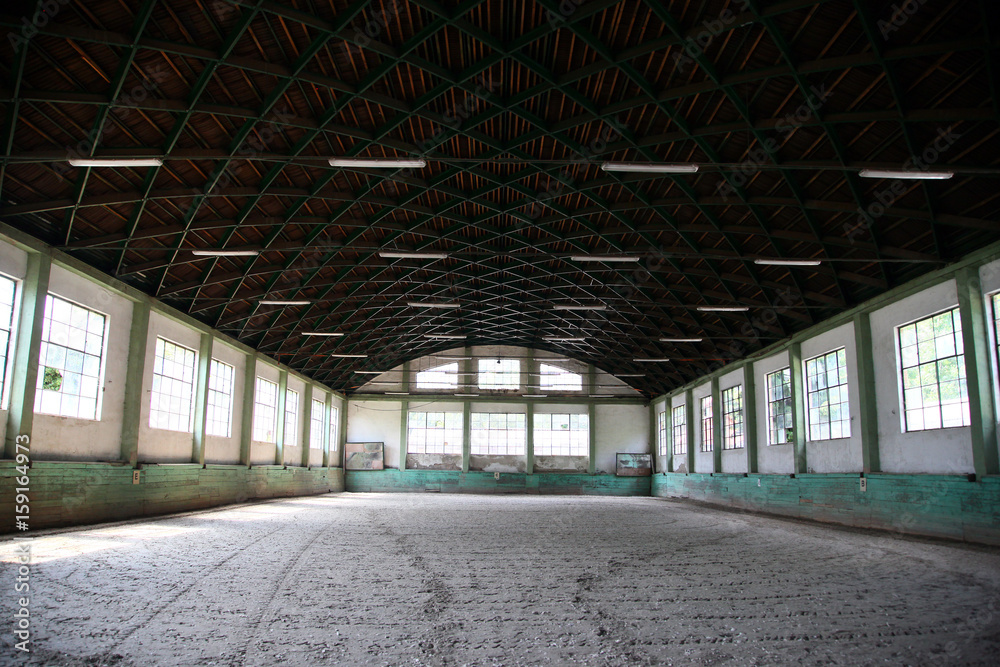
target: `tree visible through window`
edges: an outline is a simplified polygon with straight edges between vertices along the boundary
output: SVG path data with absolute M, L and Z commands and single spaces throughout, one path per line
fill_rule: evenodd
M 39 359 L 37 386 L 34 410 L 40 413 L 94 420 L 99 418 L 98 411 L 100 390 L 103 374 L 103 359 L 107 318 L 101 314 L 50 294 L 46 296 Z
M 790 367 L 772 372 L 766 376 L 768 435 L 768 445 L 782 444 L 791 442 L 793 438 L 793 422 Z
M 947 311 L 898 328 L 905 431 L 911 431 L 968 426 L 970 422 L 970 408 L 967 389 L 964 347 L 959 308 Z

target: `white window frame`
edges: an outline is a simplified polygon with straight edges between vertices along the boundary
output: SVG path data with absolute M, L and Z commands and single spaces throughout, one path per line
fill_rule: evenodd
M 539 368 L 539 388 L 557 391 L 583 391 L 583 377 L 582 375 L 554 365 L 544 363 L 540 363 Z
M 527 417 L 525 413 L 514 412 L 508 413 L 486 412 L 472 412 L 470 418 L 470 450 L 472 455 L 521 456 L 526 455 Z M 476 428 L 477 421 L 481 422 L 486 419 L 486 428 Z M 499 422 L 501 416 L 505 423 L 501 426 Z
M 722 408 L 721 412 L 722 420 L 722 447 L 723 451 L 730 450 L 746 448 L 746 414 L 745 395 L 742 384 L 727 387 L 721 391 Z M 736 407 L 730 409 L 731 405 Z
M 714 418 L 714 398 L 712 394 L 699 398 L 699 407 L 701 439 L 700 451 L 703 453 L 714 451 L 714 431 L 715 427 Z M 706 407 L 708 412 L 706 417 Z
M 463 455 L 464 422 L 464 415 L 462 411 L 415 410 L 407 412 L 407 454 L 420 454 Z M 432 427 L 429 423 L 432 419 L 436 422 Z
M 589 413 L 536 413 L 533 416 L 534 455 L 539 456 L 566 456 L 589 457 L 590 449 L 590 434 Z M 565 423 L 566 427 L 561 426 Z
M 298 422 L 300 402 L 300 395 L 298 391 L 286 387 L 285 398 L 285 417 L 283 439 L 283 446 L 298 444 L 296 437 L 298 433 Z M 294 395 L 294 409 L 290 409 L 291 402 L 290 400 Z
M 791 443 L 794 438 L 794 402 L 791 390 L 791 368 L 787 366 L 765 374 L 767 437 L 767 445 L 778 445 Z M 780 374 L 787 375 L 787 383 L 781 378 L 781 385 L 783 389 L 787 389 L 786 395 L 775 398 L 773 388 L 772 378 Z M 784 438 L 779 440 L 775 436 L 778 431 L 777 418 L 780 416 L 785 424 L 784 429 Z M 776 414 L 774 409 L 777 404 L 781 404 L 782 414 Z M 787 437 L 790 430 L 793 434 L 793 438 Z
M 340 419 L 340 412 L 339 407 L 335 405 L 331 405 L 329 427 L 329 447 L 328 451 L 332 453 L 338 451 L 339 447 Z
M 657 419 L 657 426 L 658 448 L 661 457 L 665 457 L 668 455 L 669 451 L 667 435 L 666 416 L 666 406 L 662 411 L 658 412 Z
M 308 444 L 310 450 L 316 449 L 323 450 L 323 440 L 327 422 L 325 414 L 325 404 L 323 400 L 313 398 L 311 402 L 310 413 L 310 439 Z M 317 409 L 319 413 L 317 417 Z
M 149 422 L 149 428 L 179 432 L 192 433 L 194 420 L 194 396 L 197 384 L 198 351 L 183 345 L 163 336 L 157 336 L 154 345 L 154 357 L 153 382 L 150 399 Z M 190 355 L 191 360 L 191 368 L 183 367 L 185 372 L 190 371 L 190 380 L 167 375 L 157 371 L 161 343 L 165 354 L 167 345 L 171 345 L 186 356 Z M 171 409 L 165 411 L 156 407 L 158 395 L 178 400 L 182 405 L 184 392 L 188 397 L 186 404 L 187 408 L 187 426 L 179 429 L 168 425 L 172 416 L 183 417 L 183 413 L 175 412 Z M 171 385 L 180 383 L 183 394 L 179 395 L 172 392 L 165 392 L 157 389 L 157 380 L 159 376 L 161 386 L 166 382 Z M 160 422 L 154 423 L 155 414 L 166 415 L 167 425 Z M 188 385 L 186 391 L 183 385 Z M 164 364 L 168 361 L 164 358 Z
M 805 380 L 805 395 L 807 430 L 806 436 L 809 442 L 847 439 L 851 437 L 851 422 L 849 396 L 850 375 L 847 358 L 847 352 L 845 347 L 840 347 L 809 358 L 803 361 L 803 376 Z M 829 392 L 832 388 L 837 388 L 839 397 L 843 399 L 837 404 L 845 407 L 846 411 L 842 419 L 836 420 L 841 423 L 841 435 L 833 438 L 833 426 L 834 420 L 828 419 L 825 424 L 830 430 L 827 437 L 814 437 L 814 428 L 824 426 L 814 422 L 814 409 L 812 405 L 812 395 L 824 391 Z M 825 359 L 832 355 L 837 355 L 842 352 L 844 356 L 844 381 L 840 383 L 838 378 L 838 384 L 833 386 L 827 385 L 813 389 L 809 370 L 809 364 L 820 359 Z M 832 411 L 828 407 L 828 415 L 832 415 Z M 823 406 L 816 406 L 817 411 Z M 824 373 L 828 372 L 825 368 L 824 360 Z
M 233 410 L 235 387 L 235 367 L 218 359 L 212 358 L 210 362 L 209 381 L 207 400 L 206 435 L 228 438 L 232 437 Z M 228 392 L 216 386 L 217 377 L 220 381 L 226 380 L 218 376 L 217 369 L 223 370 L 223 367 L 229 371 L 228 384 Z M 225 423 L 225 433 L 214 431 L 213 426 Z M 213 405 L 213 397 L 224 397 L 225 405 L 221 403 Z M 218 416 L 221 412 L 225 417 L 225 421 L 218 419 L 213 419 L 213 415 Z
M 103 407 L 103 390 L 107 361 L 107 350 L 110 327 L 110 315 L 66 298 L 48 292 L 45 297 L 42 334 L 38 360 L 38 372 L 34 410 L 35 414 L 42 414 L 69 417 L 89 421 L 100 421 Z M 96 391 L 94 416 L 81 416 L 79 410 L 74 414 L 62 411 L 62 397 L 59 411 L 45 410 L 46 392 L 52 391 L 44 389 L 45 377 L 45 369 L 50 366 L 44 361 L 49 345 L 59 346 L 64 349 L 82 353 L 86 356 L 94 357 L 93 344 L 88 353 L 86 342 L 82 351 L 68 346 L 69 340 L 65 344 L 52 340 L 52 329 L 54 325 L 67 326 L 61 322 L 53 324 L 51 320 L 53 310 L 56 306 L 56 301 L 60 301 L 73 307 L 85 310 L 88 314 L 87 335 L 97 335 L 89 331 L 91 313 L 104 319 L 98 362 L 97 376 L 87 373 L 87 377 L 96 378 Z M 63 367 L 63 372 L 74 372 Z M 82 393 L 76 395 L 78 399 L 83 397 Z M 79 327 L 71 327 L 79 331 Z
M 479 389 L 490 390 L 517 390 L 521 388 L 520 375 L 520 360 L 506 358 L 484 358 L 478 360 L 478 370 L 477 385 Z M 490 368 L 486 365 L 494 367 Z
M 688 426 L 686 422 L 686 403 L 681 405 L 672 407 L 672 436 L 673 442 L 672 447 L 673 455 L 678 456 L 687 454 L 687 430 Z M 678 413 L 682 416 L 683 420 L 677 420 Z
M 255 383 L 252 437 L 253 441 L 277 444 L 278 388 L 278 383 L 257 375 Z M 273 385 L 274 404 L 267 404 L 260 402 L 263 394 L 261 390 L 264 384 Z M 263 421 L 267 416 L 261 409 L 270 410 L 270 437 L 267 436 L 267 424 Z
M 0 366 L 0 409 L 9 410 L 10 383 L 13 366 L 13 360 L 16 350 L 16 341 L 18 330 L 22 281 L 0 272 L 0 280 L 5 280 L 11 283 L 11 314 L 9 322 L 0 323 L 0 328 L 7 331 L 7 340 L 6 347 L 2 350 L 4 362 Z

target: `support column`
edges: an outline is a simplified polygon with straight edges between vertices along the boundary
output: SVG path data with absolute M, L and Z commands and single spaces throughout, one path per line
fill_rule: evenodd
M 712 377 L 711 382 L 713 433 L 713 473 L 722 473 L 722 449 L 723 437 L 722 406 L 720 386 L 718 377 Z M 699 423 L 701 417 L 699 405 Z
M 201 333 L 198 362 L 196 371 L 195 386 L 194 423 L 193 433 L 192 462 L 205 466 L 205 449 L 208 397 L 214 338 L 211 333 Z
M 653 467 L 652 473 L 655 474 L 657 466 L 656 463 L 660 455 L 660 451 L 658 437 L 658 414 L 655 402 L 651 402 L 649 406 L 649 412 L 650 416 L 649 423 L 649 441 L 651 444 Z M 663 467 L 665 470 L 668 466 L 666 462 L 666 455 L 664 454 L 662 458 L 664 459 Z
M 690 473 L 695 471 L 695 449 L 694 445 L 695 423 L 695 410 L 693 394 L 693 390 L 689 389 L 685 392 L 685 418 L 687 426 L 686 431 L 687 444 L 686 449 L 687 464 L 688 472 Z
M 534 456 L 534 440 L 533 436 L 534 414 L 534 403 L 529 399 L 526 408 L 526 474 L 530 475 L 533 474 Z
M 257 351 L 246 353 L 245 361 L 241 427 L 240 438 L 240 464 L 250 467 L 251 459 L 251 446 L 253 434 L 253 418 L 255 395 Z
M 1000 474 L 1000 458 L 998 452 L 996 417 L 991 384 L 990 346 L 984 301 L 978 272 L 969 268 L 963 268 L 956 273 L 956 277 L 965 361 L 967 389 L 970 408 L 971 439 L 974 470 L 978 481 L 986 475 Z
M 284 465 L 285 428 L 285 424 L 287 417 L 287 371 L 279 370 L 276 430 L 276 436 L 275 465 Z
M 51 258 L 48 254 L 29 253 L 26 276 L 22 282 L 16 341 L 13 347 L 10 399 L 5 441 L 5 458 L 16 459 L 17 436 L 30 435 L 32 430 L 39 363 L 40 346 L 46 296 L 48 292 Z
M 877 411 L 874 362 L 869 312 L 860 312 L 853 317 L 855 335 L 860 408 L 859 418 L 860 422 L 863 470 L 866 474 L 880 471 Z
M 300 451 L 309 451 L 311 442 L 312 424 L 313 396 L 313 385 L 307 382 L 303 394 L 303 405 L 305 406 L 303 410 L 303 424 L 302 435 L 300 443 L 301 448 Z
M 807 473 L 807 462 L 806 449 L 807 435 L 805 405 L 805 389 L 803 377 L 803 363 L 801 351 L 801 344 L 796 342 L 791 344 L 789 348 L 789 355 L 793 409 L 793 454 L 794 458 L 793 470 L 795 474 Z
M 148 343 L 150 312 L 150 302 L 144 299 L 133 303 L 129 345 L 125 381 L 125 395 L 120 445 L 121 449 L 121 459 L 133 467 L 137 465 L 141 411 L 143 400 L 143 377 L 148 349 Z
M 746 362 L 743 367 L 744 375 L 744 423 L 747 464 L 747 473 L 758 473 L 758 439 L 756 393 L 754 368 L 752 362 Z
M 596 430 L 596 406 L 593 401 L 594 399 L 590 398 L 588 404 L 589 444 L 588 474 L 592 475 L 596 474 L 596 459 L 597 453 Z M 588 389 L 588 396 L 592 396 L 595 392 L 596 376 L 596 371 L 593 364 L 588 364 L 588 373 L 587 377 Z

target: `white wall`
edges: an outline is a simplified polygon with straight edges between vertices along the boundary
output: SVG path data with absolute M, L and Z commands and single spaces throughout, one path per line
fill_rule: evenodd
M 368 401 L 360 400 L 348 400 L 347 421 L 347 442 L 384 442 L 384 462 L 386 468 L 398 468 L 400 458 L 401 402 L 391 401 Z
M 32 434 L 32 457 L 40 459 L 65 460 L 112 461 L 121 459 L 121 433 L 124 410 L 125 380 L 132 312 L 132 302 L 59 266 L 52 266 L 49 283 L 49 292 L 107 315 L 108 325 L 99 421 L 39 414 L 35 413 Z
M 718 411 L 721 423 L 714 425 L 715 428 L 722 429 L 724 418 L 722 417 L 724 404 L 722 400 L 722 393 L 735 386 L 742 386 L 744 431 L 746 433 L 747 414 L 748 406 L 746 399 L 747 393 L 744 381 L 744 372 L 742 368 L 721 376 L 719 381 L 720 391 L 720 403 Z M 748 472 L 747 459 L 746 439 L 744 439 L 744 447 L 730 450 L 722 449 L 721 455 L 722 472 L 731 473 L 743 473 Z M 725 434 L 720 430 L 720 435 Z
M 971 430 L 967 427 L 937 429 L 904 433 L 903 428 L 900 389 L 901 366 L 898 356 L 897 327 L 957 306 L 957 292 L 955 280 L 951 280 L 901 300 L 872 313 L 871 318 L 881 470 L 885 472 L 910 473 L 974 473 L 971 443 Z
M 704 473 L 710 473 L 714 471 L 714 455 L 712 450 L 702 452 L 702 446 L 703 442 L 701 416 L 701 402 L 703 398 L 712 395 L 711 382 L 697 386 L 692 391 L 694 410 L 694 420 L 692 424 L 688 424 L 688 428 L 693 430 L 694 437 L 695 467 L 693 472 Z M 718 424 L 713 424 L 713 428 L 718 428 Z
M 596 404 L 595 409 L 596 431 L 596 470 L 601 473 L 615 474 L 616 470 L 616 453 L 647 453 L 651 452 L 649 440 L 649 407 L 641 405 L 628 405 Z
M 827 472 L 861 472 L 863 467 L 859 418 L 860 410 L 855 335 L 853 323 L 847 323 L 823 334 L 802 342 L 801 347 L 803 363 L 812 358 L 843 347 L 846 351 L 847 363 L 851 437 L 833 440 L 815 441 L 808 441 L 808 417 L 806 451 L 808 472 L 822 473 Z M 806 374 L 803 368 L 803 383 L 807 384 Z M 808 416 L 808 397 L 806 397 L 806 408 Z M 804 394 L 808 387 L 803 387 Z
M 758 444 L 758 472 L 766 473 L 790 474 L 794 472 L 794 445 L 790 443 L 786 444 L 768 445 L 767 396 L 766 376 L 770 373 L 789 366 L 789 359 L 787 350 L 754 362 L 754 374 L 757 404 L 756 409 Z
M 228 364 L 234 368 L 233 382 L 233 403 L 231 419 L 231 434 L 229 438 L 208 435 L 205 439 L 205 463 L 222 464 L 238 464 L 240 459 L 240 449 L 242 422 L 244 387 L 244 377 L 247 355 L 215 339 L 213 346 L 213 358 Z

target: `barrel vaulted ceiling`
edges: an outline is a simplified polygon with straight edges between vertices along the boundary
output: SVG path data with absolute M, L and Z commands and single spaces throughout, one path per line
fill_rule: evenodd
M 338 390 L 353 391 L 376 371 L 455 346 L 460 334 L 471 345 L 509 344 L 550 350 L 611 371 L 648 396 L 669 390 L 1000 238 L 999 30 L 993 1 L 525 0 L 50 0 L 37 15 L 34 2 L 5 2 L 2 13 L 0 218 Z M 423 158 L 425 167 L 385 169 L 330 166 L 331 157 Z M 698 164 L 697 174 L 604 171 L 604 162 Z M 70 167 L 70 158 L 159 158 L 159 167 Z M 862 177 L 870 168 L 954 173 L 947 181 Z M 257 255 L 230 257 L 193 255 L 196 249 L 257 249 Z M 438 258 L 384 258 L 384 251 L 440 253 Z M 759 264 L 761 260 L 819 260 L 812 267 Z M 408 305 L 427 301 L 459 304 L 446 310 Z M 704 306 L 747 306 L 742 312 L 703 311 Z M 264 305 L 269 299 L 306 301 L 298 306 Z M 303 337 L 304 332 L 343 333 L 336 337 Z

